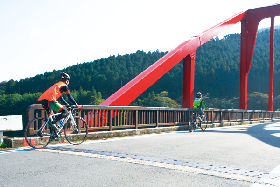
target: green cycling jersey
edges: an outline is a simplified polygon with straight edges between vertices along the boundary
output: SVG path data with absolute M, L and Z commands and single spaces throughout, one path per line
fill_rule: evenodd
M 195 98 L 193 105 L 193 108 L 196 109 L 202 108 L 207 109 L 208 109 L 208 108 L 204 102 L 202 98 Z

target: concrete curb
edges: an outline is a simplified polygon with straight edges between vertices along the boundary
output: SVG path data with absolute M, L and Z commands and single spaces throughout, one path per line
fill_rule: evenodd
M 180 126 L 163 127 L 155 128 L 135 129 L 118 130 L 110 131 L 106 131 L 90 132 L 87 137 L 89 139 L 99 139 L 117 137 L 132 136 L 146 134 L 158 133 L 165 132 L 176 131 L 180 131 L 189 130 L 188 125 L 184 125 Z M 236 122 L 232 122 L 214 123 L 209 125 L 208 128 L 212 128 L 230 126 L 244 125 L 251 124 L 261 123 L 278 122 L 280 121 L 280 119 L 275 119 L 271 120 L 262 120 L 250 121 Z M 5 137 L 7 138 L 3 138 L 3 142 L 9 146 L 10 148 L 14 148 L 23 147 L 27 145 L 24 139 L 24 137 Z

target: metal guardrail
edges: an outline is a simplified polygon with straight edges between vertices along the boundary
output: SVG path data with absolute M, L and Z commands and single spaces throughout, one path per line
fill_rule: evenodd
M 88 105 L 84 105 L 83 110 L 79 112 L 79 116 L 83 117 L 89 125 L 89 132 L 101 130 L 108 130 L 110 131 L 123 128 L 133 128 L 137 129 L 143 127 L 147 128 L 152 127 L 182 125 L 187 125 L 189 120 L 189 116 L 194 112 L 198 111 L 197 109 L 185 108 L 176 108 L 154 107 L 147 107 L 125 106 L 104 106 Z M 249 121 L 271 119 L 276 118 L 280 118 L 280 112 L 276 111 L 250 110 L 224 109 L 211 109 L 204 112 L 207 116 L 210 123 L 236 122 Z M 27 123 L 31 120 L 36 117 L 46 117 L 46 113 L 40 104 L 35 104 L 29 106 L 27 110 Z M 39 127 L 33 127 L 36 129 Z
M 247 110 L 229 109 L 211 109 L 210 111 L 206 111 L 207 115 L 209 120 L 213 123 L 218 122 L 216 123 L 231 122 L 238 122 L 249 121 L 268 120 L 278 118 L 280 118 L 280 111 L 275 111 L 255 110 Z

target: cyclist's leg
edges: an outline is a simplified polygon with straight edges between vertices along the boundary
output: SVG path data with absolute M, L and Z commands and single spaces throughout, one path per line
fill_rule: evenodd
M 55 111 L 58 112 L 62 113 L 60 114 L 57 116 L 56 115 L 55 121 L 59 121 L 61 119 L 65 117 L 68 111 L 59 103 L 55 101 L 49 101 L 49 107 Z
M 200 108 L 200 116 L 204 115 L 203 108 Z
M 198 121 L 198 126 L 201 127 L 201 123 L 203 119 L 203 115 L 204 113 L 203 112 L 203 108 L 200 107 L 199 109 L 200 109 L 198 113 L 199 123 Z
M 48 116 L 51 114 L 53 114 L 53 112 L 51 108 L 49 108 L 49 101 L 47 100 L 42 100 L 42 106 L 45 110 Z
M 49 107 L 49 101 L 47 100 L 42 100 L 42 106 L 45 110 L 47 113 L 48 118 L 49 116 L 54 114 L 53 110 Z M 56 122 L 54 118 L 52 122 L 51 120 L 51 127 L 52 127 L 54 128 L 50 128 L 50 133 L 52 134 L 56 128 L 55 124 Z

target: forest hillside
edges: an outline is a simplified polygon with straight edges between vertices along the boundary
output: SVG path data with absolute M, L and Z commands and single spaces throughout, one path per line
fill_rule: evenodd
M 140 50 L 130 54 L 113 56 L 79 64 L 60 70 L 56 70 L 17 81 L 12 80 L 0 82 L 0 115 L 12 115 L 25 113 L 25 111 L 29 105 L 38 103 L 37 100 L 41 93 L 58 81 L 60 73 L 63 71 L 69 74 L 71 78 L 69 87 L 73 96 L 79 104 L 90 105 L 88 104 L 97 105 L 114 93 L 120 88 L 148 67 L 166 54 L 168 52 L 153 51 L 145 52 Z M 202 92 L 206 103 L 208 107 L 217 108 L 238 108 L 239 98 L 239 79 L 240 49 L 240 34 L 229 34 L 222 39 L 216 38 L 211 40 L 198 48 L 195 64 L 195 92 Z M 260 109 L 267 110 L 267 101 L 269 74 L 269 45 L 270 33 L 268 29 L 258 33 L 251 69 L 248 80 L 248 109 Z M 146 106 L 158 106 L 181 107 L 183 66 L 181 61 L 145 92 L 136 99 L 131 105 Z M 280 107 L 280 30 L 275 30 L 275 43 L 274 80 L 274 111 Z

